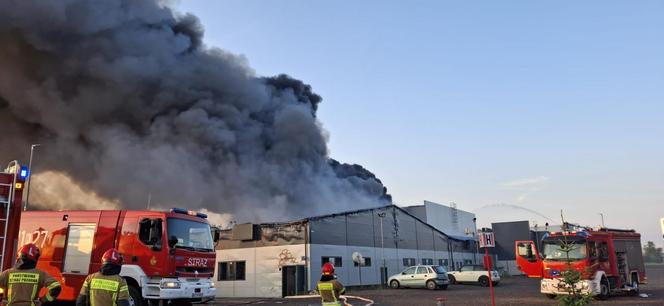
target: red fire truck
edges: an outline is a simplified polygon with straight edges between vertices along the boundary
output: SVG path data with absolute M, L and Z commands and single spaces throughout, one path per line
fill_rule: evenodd
M 647 280 L 645 272 L 640 235 L 633 230 L 627 230 L 604 228 L 588 228 L 569 224 L 564 224 L 562 232 L 551 232 L 545 233 L 541 241 L 541 252 L 537 250 L 536 245 L 533 241 L 516 241 L 516 259 L 519 269 L 530 277 L 541 278 L 540 292 L 550 297 L 568 293 L 561 282 L 562 272 L 568 269 L 568 260 L 571 264 L 572 268 L 582 273 L 582 280 L 577 286 L 584 293 L 589 293 L 601 299 L 606 299 L 613 293 L 623 292 L 638 293 L 640 284 L 644 284 Z M 560 249 L 563 242 L 573 245 L 572 251 L 568 253 Z
M 61 282 L 62 290 L 58 300 L 75 301 L 86 276 L 100 269 L 101 256 L 107 249 L 115 247 L 123 254 L 125 261 L 120 274 L 127 280 L 134 305 L 162 304 L 169 301 L 173 304 L 186 305 L 192 302 L 209 300 L 215 298 L 216 292 L 213 276 L 216 255 L 211 229 L 204 214 L 177 208 L 168 212 L 123 210 L 61 211 L 22 211 L 20 191 L 20 175 L 15 180 L 12 175 L 4 174 L 13 180 L 13 188 L 8 184 L 0 185 L 10 192 L 11 204 L 6 225 L 6 239 L 13 241 L 3 254 L 3 268 L 9 267 L 13 261 L 12 256 L 17 246 L 32 242 L 40 248 L 42 254 L 37 267 L 44 270 Z

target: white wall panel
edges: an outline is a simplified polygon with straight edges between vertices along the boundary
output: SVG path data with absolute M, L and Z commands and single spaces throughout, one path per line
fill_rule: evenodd
M 282 293 L 282 277 L 281 266 L 286 265 L 302 265 L 306 264 L 303 258 L 305 254 L 305 248 L 303 244 L 301 245 L 291 245 L 236 249 L 221 250 L 217 250 L 217 262 L 228 261 L 246 261 L 245 280 L 231 281 L 217 281 L 217 297 L 281 297 Z M 215 271 L 214 280 L 218 279 L 216 274 L 219 271 Z

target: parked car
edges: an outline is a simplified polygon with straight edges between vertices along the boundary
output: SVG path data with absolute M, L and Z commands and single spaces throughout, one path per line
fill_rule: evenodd
M 450 284 L 461 283 L 478 283 L 483 286 L 489 286 L 489 277 L 487 269 L 481 265 L 465 265 L 457 271 L 448 272 L 448 276 Z M 500 281 L 500 276 L 496 270 L 491 270 L 491 276 L 493 285 L 498 285 Z
M 449 282 L 447 271 L 441 266 L 427 265 L 418 265 L 406 268 L 405 270 L 398 274 L 393 275 L 388 279 L 388 283 L 393 289 L 404 287 L 414 288 L 415 287 L 424 287 L 433 290 L 439 288 L 444 290 L 448 288 Z

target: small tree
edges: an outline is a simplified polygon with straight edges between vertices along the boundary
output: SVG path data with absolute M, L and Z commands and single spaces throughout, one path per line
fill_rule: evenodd
M 654 242 L 650 241 L 648 241 L 646 245 L 643 249 L 644 261 L 650 263 L 662 263 L 664 260 L 662 253 L 662 248 L 656 248 Z
M 583 275 L 581 271 L 574 269 L 570 255 L 570 253 L 580 247 L 574 243 L 570 243 L 565 235 L 564 240 L 560 241 L 559 250 L 565 253 L 566 269 L 561 274 L 561 281 L 557 285 L 559 290 L 568 293 L 565 295 L 558 295 L 557 299 L 560 306 L 581 306 L 589 304 L 592 300 L 592 295 L 589 293 L 583 293 L 581 288 L 576 287 L 581 281 Z

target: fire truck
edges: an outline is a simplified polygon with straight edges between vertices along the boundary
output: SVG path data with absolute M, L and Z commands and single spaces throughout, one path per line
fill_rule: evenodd
M 12 248 L 8 247 L 3 256 L 9 257 L 18 246 L 34 242 L 42 251 L 37 267 L 47 272 L 61 282 L 63 288 L 58 300 L 73 301 L 77 298 L 85 277 L 101 268 L 101 255 L 110 248 L 117 248 L 124 257 L 124 264 L 120 273 L 127 281 L 133 304 L 138 306 L 155 304 L 188 305 L 194 302 L 211 300 L 217 295 L 213 278 L 216 255 L 211 229 L 204 214 L 175 207 L 167 212 L 126 210 L 55 211 L 21 211 L 20 193 L 15 193 L 10 199 L 14 203 L 7 212 L 11 214 L 5 226 L 8 239 L 13 240 Z M 13 261 L 3 259 L 3 268 L 9 267 Z M 18 192 L 19 188 L 6 187 L 8 191 Z M 20 172 L 15 182 L 22 182 Z M 19 232 L 11 232 L 14 227 Z
M 559 294 L 568 294 L 569 291 L 562 282 L 562 272 L 570 268 L 574 269 L 582 273 L 582 280 L 575 286 L 583 293 L 591 294 L 600 299 L 606 299 L 612 294 L 623 292 L 635 294 L 639 293 L 639 286 L 647 282 L 641 245 L 640 234 L 632 230 L 604 228 L 593 228 L 583 227 L 566 223 L 560 232 L 548 232 L 544 234 L 541 243 L 541 250 L 537 249 L 535 242 L 531 241 L 515 241 L 517 267 L 529 277 L 541 278 L 540 291 L 549 297 L 554 297 Z M 572 246 L 571 251 L 567 252 L 560 248 L 565 244 Z

